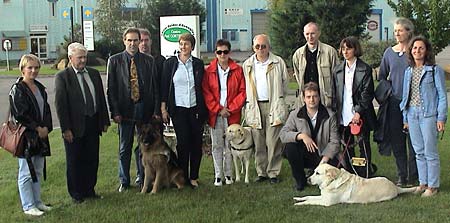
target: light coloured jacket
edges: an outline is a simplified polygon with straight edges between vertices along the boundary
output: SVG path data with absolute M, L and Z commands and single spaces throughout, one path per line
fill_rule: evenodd
M 326 107 L 331 108 L 332 102 L 332 72 L 334 68 L 338 63 L 338 55 L 336 49 L 326 44 L 319 41 L 318 43 L 317 64 L 319 83 L 321 101 Z M 294 54 L 292 59 L 293 63 L 294 75 L 298 84 L 301 93 L 305 84 L 303 79 L 307 64 L 306 57 L 307 43 L 305 45 L 296 50 Z M 303 106 L 304 104 L 303 98 L 300 95 L 299 100 L 299 107 Z
M 267 78 L 269 94 L 270 113 L 269 122 L 270 126 L 276 126 L 284 124 L 288 115 L 288 108 L 285 102 L 285 97 L 287 93 L 288 75 L 286 65 L 283 59 L 276 55 L 269 53 L 269 63 L 267 71 Z M 258 129 L 262 129 L 262 124 L 259 105 L 258 107 L 256 87 L 254 79 L 254 61 L 256 57 L 254 54 L 243 63 L 243 68 L 246 85 L 246 93 L 247 97 L 244 112 L 245 121 L 248 126 Z
M 340 136 L 338 132 L 338 126 L 337 118 L 336 114 L 331 111 L 332 110 L 321 105 L 319 108 L 319 112 L 318 116 L 324 117 L 317 120 L 318 121 L 316 125 L 320 125 L 317 133 L 316 140 L 313 139 L 318 147 L 319 155 L 329 157 L 327 158 L 333 159 L 340 150 Z M 308 122 L 304 117 L 303 119 L 300 112 L 303 108 L 304 113 L 306 109 L 304 105 L 302 108 L 298 108 L 291 112 L 288 119 L 286 123 L 283 127 L 280 132 L 280 139 L 282 143 L 291 143 L 298 142 L 296 139 L 297 135 L 302 133 L 307 135 L 310 137 L 312 136 L 310 128 Z
M 447 102 L 447 94 L 445 84 L 445 79 L 444 72 L 442 68 L 436 65 L 433 73 L 433 66 L 431 65 L 424 66 L 421 74 L 419 87 L 420 91 L 421 107 L 425 117 L 436 116 L 438 121 L 446 122 L 447 118 L 448 107 Z M 408 67 L 405 71 L 403 86 L 403 95 L 402 100 L 400 104 L 400 108 L 403 114 L 403 123 L 408 124 L 407 116 L 408 108 L 409 107 L 410 93 L 413 69 L 412 67 Z

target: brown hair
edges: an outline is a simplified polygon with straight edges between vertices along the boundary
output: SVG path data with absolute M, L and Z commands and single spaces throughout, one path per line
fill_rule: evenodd
M 139 41 L 141 39 L 140 30 L 138 28 L 130 27 L 131 28 L 127 28 L 123 33 L 123 39 L 125 40 L 127 34 L 130 33 L 134 33 L 138 34 Z
M 435 63 L 435 57 L 433 51 L 432 46 L 429 40 L 423 36 L 416 36 L 412 38 L 408 45 L 408 59 L 409 65 L 414 66 L 415 66 L 415 61 L 411 53 L 414 43 L 418 41 L 422 41 L 425 45 L 426 49 L 424 61 L 424 65 L 434 65 Z
M 355 57 L 359 57 L 362 56 L 362 48 L 357 38 L 353 36 L 350 36 L 345 38 L 340 42 L 339 53 L 341 56 L 342 54 L 342 49 L 344 46 L 344 45 L 349 48 L 354 49 L 354 53 Z
M 184 41 L 188 41 L 190 42 L 192 46 L 192 50 L 194 50 L 195 46 L 195 38 L 192 34 L 188 33 L 183 33 L 185 34 L 181 34 L 179 37 L 178 43 L 179 42 L 182 40 Z
M 312 91 L 319 92 L 320 95 L 319 87 L 317 83 L 313 82 L 309 82 L 305 84 L 302 90 L 303 96 L 305 95 L 305 91 Z
M 231 44 L 228 40 L 224 39 L 221 39 L 217 40 L 215 47 L 217 51 L 217 47 L 223 46 L 227 46 L 229 51 L 230 49 L 231 51 Z

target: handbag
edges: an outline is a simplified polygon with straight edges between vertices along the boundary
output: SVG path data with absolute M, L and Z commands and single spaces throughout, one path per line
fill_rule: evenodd
M 8 118 L 8 120 L 2 124 L 2 126 L 0 130 L 0 147 L 4 148 L 5 150 L 9 152 L 15 157 L 19 157 L 23 156 L 24 152 L 24 147 L 22 143 L 26 127 L 21 124 L 17 124 L 13 121 L 9 120 L 11 118 Z M 7 113 L 10 113 L 10 109 L 9 112 Z

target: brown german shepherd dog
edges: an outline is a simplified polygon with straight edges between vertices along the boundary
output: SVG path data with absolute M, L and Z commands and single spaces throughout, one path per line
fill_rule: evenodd
M 164 140 L 160 130 L 161 126 L 161 121 L 154 119 L 150 123 L 141 125 L 141 131 L 138 137 L 138 141 L 142 155 L 142 162 L 145 169 L 145 174 L 144 181 L 141 193 L 146 193 L 148 190 L 150 185 L 152 185 L 151 193 L 154 194 L 163 187 L 168 187 L 172 184 L 176 185 L 178 189 L 183 188 L 185 182 L 183 172 L 177 163 L 177 157 Z

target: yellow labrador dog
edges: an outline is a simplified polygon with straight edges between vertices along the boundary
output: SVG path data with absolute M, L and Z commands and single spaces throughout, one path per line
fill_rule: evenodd
M 238 124 L 232 124 L 227 128 L 226 133 L 226 140 L 230 142 L 231 148 L 234 163 L 236 182 L 240 181 L 240 176 L 239 169 L 241 169 L 242 174 L 245 166 L 245 183 L 249 183 L 249 167 L 251 156 L 253 152 L 253 146 L 254 148 L 253 140 L 252 136 L 249 130 L 242 126 Z M 238 162 L 240 160 L 241 168 L 238 167 Z
M 299 201 L 294 205 L 314 205 L 329 206 L 340 203 L 365 203 L 378 202 L 393 199 L 402 193 L 413 192 L 415 191 L 415 187 L 409 188 L 400 188 L 395 185 L 385 177 L 378 177 L 367 179 L 351 174 L 344 169 L 339 169 L 327 164 L 320 164 L 315 170 L 314 174 L 309 179 L 312 185 L 318 185 L 321 191 L 321 195 L 319 196 L 294 197 L 294 200 Z

